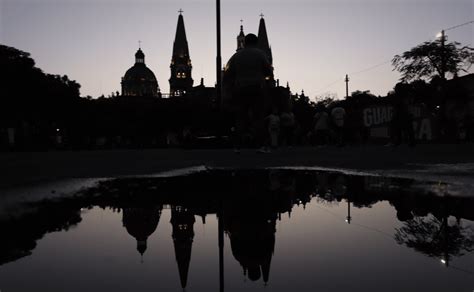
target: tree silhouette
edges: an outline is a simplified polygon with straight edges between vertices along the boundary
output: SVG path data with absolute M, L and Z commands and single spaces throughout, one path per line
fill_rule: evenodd
M 474 235 L 472 230 L 457 223 L 450 226 L 446 217 L 441 220 L 433 216 L 417 217 L 405 222 L 401 228 L 397 228 L 394 238 L 398 244 L 403 244 L 431 257 L 446 258 L 453 256 L 461 256 L 466 252 L 470 252 L 474 250 Z
M 40 69 L 35 66 L 35 61 L 31 58 L 29 53 L 8 46 L 0 45 L 0 72 L 4 82 L 2 88 L 3 96 L 17 99 L 36 100 L 40 97 L 41 102 L 79 98 L 79 93 L 80 85 L 75 81 L 70 80 L 67 75 L 62 76 L 60 75 L 46 74 Z
M 443 39 L 438 39 L 434 41 L 425 42 L 407 51 L 400 55 L 395 55 L 392 60 L 392 64 L 395 70 L 399 71 L 402 75 L 400 79 L 403 83 L 419 79 L 430 79 L 435 76 L 445 78 L 445 73 L 450 73 L 455 76 L 460 72 L 466 72 L 474 62 L 474 48 L 466 46 L 461 47 L 461 44 L 457 42 L 452 42 L 445 44 Z

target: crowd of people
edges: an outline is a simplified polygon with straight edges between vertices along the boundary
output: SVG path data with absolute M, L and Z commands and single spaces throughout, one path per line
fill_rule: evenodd
M 310 122 L 306 119 L 303 126 L 293 112 L 291 102 L 280 104 L 276 104 L 268 92 L 268 81 L 273 79 L 273 69 L 264 52 L 257 48 L 258 38 L 253 34 L 248 34 L 245 39 L 245 47 L 234 54 L 227 64 L 224 73 L 224 89 L 231 97 L 233 107 L 230 111 L 233 119 L 231 132 L 233 148 L 236 153 L 240 153 L 241 147 L 256 147 L 258 153 L 267 153 L 280 146 L 287 146 L 305 144 L 320 146 L 330 145 L 343 146 L 354 143 L 363 143 L 368 141 L 370 129 L 357 121 L 362 120 L 354 106 L 349 106 L 342 102 L 338 102 L 327 105 L 320 105 L 314 108 L 314 113 Z M 411 146 L 415 146 L 415 135 L 413 127 L 414 118 L 406 100 L 400 99 L 395 104 L 391 104 L 390 114 L 385 116 L 388 132 L 387 145 L 398 145 L 402 143 L 406 143 Z M 362 111 L 359 107 L 357 111 Z

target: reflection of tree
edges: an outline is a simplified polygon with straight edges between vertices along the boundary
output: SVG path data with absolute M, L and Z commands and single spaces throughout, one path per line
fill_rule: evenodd
M 36 242 L 46 234 L 51 232 L 66 231 L 75 226 L 82 220 L 80 213 L 80 208 L 71 202 L 67 201 L 60 204 L 54 204 L 38 203 L 34 212 L 28 213 L 18 218 L 14 218 L 5 220 L 0 220 L 0 230 L 7 235 L 0 240 L 0 266 L 11 261 L 15 261 L 20 258 L 31 255 L 32 251 L 36 248 Z
M 416 217 L 405 222 L 403 227 L 396 229 L 395 237 L 396 243 L 403 244 L 429 256 L 443 258 L 447 261 L 450 256 L 461 256 L 466 252 L 470 252 L 474 250 L 474 235 L 472 229 L 464 227 L 458 222 L 451 226 L 448 223 L 447 216 L 441 220 L 433 216 Z

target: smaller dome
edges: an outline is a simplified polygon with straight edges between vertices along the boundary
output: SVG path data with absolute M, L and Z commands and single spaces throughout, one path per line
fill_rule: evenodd
M 135 58 L 140 59 L 144 59 L 145 56 L 142 50 L 139 48 L 136 53 L 135 56 Z
M 131 68 L 127 70 L 122 80 L 122 96 L 153 96 L 157 97 L 160 96 L 159 92 L 159 88 L 157 80 L 154 74 L 145 64 L 144 55 L 143 51 L 139 48 L 135 54 L 135 64 Z

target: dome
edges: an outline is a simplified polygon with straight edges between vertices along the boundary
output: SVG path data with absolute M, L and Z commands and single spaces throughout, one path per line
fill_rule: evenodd
M 136 64 L 126 71 L 125 75 L 124 75 L 123 79 L 127 81 L 142 81 L 157 82 L 155 75 L 145 64 L 141 63 L 136 63 Z
M 142 50 L 139 48 L 135 54 L 135 64 L 131 68 L 127 70 L 122 80 L 122 96 L 149 96 L 160 97 L 159 88 L 157 80 L 154 73 L 145 65 L 145 56 Z

